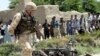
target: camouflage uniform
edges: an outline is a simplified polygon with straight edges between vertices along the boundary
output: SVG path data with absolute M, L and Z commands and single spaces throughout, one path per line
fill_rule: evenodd
M 22 49 L 22 53 L 23 55 L 21 56 L 32 56 L 32 50 L 31 46 L 29 42 L 29 35 L 34 32 L 35 29 L 34 28 L 36 21 L 35 23 L 34 17 L 30 16 L 26 16 L 25 13 L 19 13 L 17 14 L 16 14 L 11 24 L 8 29 L 9 29 L 9 32 L 18 36 L 19 40 L 18 42 Z

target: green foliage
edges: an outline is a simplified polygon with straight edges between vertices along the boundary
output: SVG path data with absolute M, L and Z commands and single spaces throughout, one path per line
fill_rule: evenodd
M 77 44 L 75 48 L 77 49 L 79 55 L 80 55 L 84 54 L 88 52 L 89 53 L 93 53 L 91 54 L 95 53 L 93 54 L 98 53 L 100 52 L 100 48 L 98 47 L 86 46 L 88 47 L 82 46 L 79 44 L 78 45 Z M 85 43 L 84 42 L 84 44 L 85 44 Z
M 68 11 L 73 10 L 80 11 L 82 8 L 82 1 L 80 0 L 66 0 L 66 2 L 68 9 L 67 7 Z
M 97 3 L 96 0 L 87 0 L 83 2 L 83 7 L 85 11 L 90 11 L 88 12 L 96 13 L 96 9 L 99 9 L 95 7 L 97 7 Z
M 10 2 L 9 8 L 11 9 L 16 7 L 15 6 L 19 3 L 18 0 L 9 0 Z
M 59 38 L 58 39 L 56 38 L 52 38 L 54 39 L 50 39 L 42 41 L 36 44 L 35 47 L 38 49 L 50 48 L 61 47 L 65 45 L 68 41 L 68 39 L 66 38 L 61 38 L 63 39 Z
M 94 53 L 99 53 L 100 51 L 100 47 L 99 46 L 93 47 L 95 46 L 90 45 L 90 41 L 91 43 L 94 39 L 95 40 L 100 37 L 100 30 L 96 31 L 95 31 L 90 34 L 88 33 L 83 34 L 85 35 L 80 35 L 76 36 L 76 40 L 80 41 L 78 43 L 78 45 L 77 43 L 75 48 L 78 50 L 78 54 L 81 55 L 87 53 L 85 52 Z M 67 38 L 57 39 L 58 38 L 49 39 L 42 41 L 35 45 L 37 46 L 34 46 L 38 49 L 50 48 L 54 48 L 58 46 L 61 47 L 65 45 L 67 42 L 68 44 L 69 38 L 65 37 Z
M 38 5 L 59 5 L 59 9 L 62 11 L 69 11 L 74 10 L 82 12 L 86 11 L 94 13 L 100 13 L 100 9 L 99 5 L 100 7 L 100 2 L 96 0 L 31 0 L 34 2 Z M 11 8 L 11 9 L 15 7 L 18 3 L 18 0 L 10 0 L 11 4 L 10 2 L 9 8 Z
M 22 51 L 20 50 L 22 49 L 17 46 L 19 45 L 9 44 L 1 44 L 0 47 L 0 56 L 20 56 L 20 54 L 18 52 Z
M 33 0 L 33 2 L 34 2 L 38 5 L 59 5 L 61 11 L 66 11 L 66 7 L 67 9 L 66 5 L 65 0 Z
M 97 1 L 96 8 L 96 12 L 99 13 L 100 13 L 100 0 L 98 3 Z
M 91 42 L 94 38 L 94 40 L 98 38 L 99 35 L 100 37 L 100 30 L 96 31 L 95 31 L 89 34 L 90 33 L 81 34 L 83 35 L 77 35 L 76 40 L 80 42 L 87 42 L 91 40 Z

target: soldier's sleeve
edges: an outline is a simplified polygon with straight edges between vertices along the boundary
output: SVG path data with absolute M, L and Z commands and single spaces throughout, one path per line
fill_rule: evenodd
M 19 13 L 17 13 L 12 20 L 11 24 L 8 26 L 8 32 L 11 34 L 9 35 L 14 35 L 14 31 L 16 28 L 21 18 L 21 14 Z

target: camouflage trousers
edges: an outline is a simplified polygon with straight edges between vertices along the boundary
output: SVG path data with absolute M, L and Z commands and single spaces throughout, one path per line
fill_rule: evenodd
M 27 32 L 25 32 L 19 35 L 19 39 L 18 43 L 22 49 L 22 56 L 32 56 L 32 49 L 31 44 L 29 38 L 31 37 L 28 35 L 31 35 Z

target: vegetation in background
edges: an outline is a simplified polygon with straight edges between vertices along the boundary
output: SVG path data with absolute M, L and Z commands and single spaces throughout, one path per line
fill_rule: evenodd
M 1 44 L 0 47 L 0 56 L 21 56 L 20 52 L 21 50 L 21 48 L 17 45 L 12 44 L 8 43 L 10 44 Z
M 66 38 L 55 38 L 46 40 L 40 42 L 35 45 L 36 49 L 39 49 L 50 48 L 63 47 L 67 42 L 68 44 L 68 39 Z
M 86 12 L 84 11 L 88 12 L 95 13 L 100 13 L 100 6 L 99 8 L 100 4 L 100 1 L 94 0 L 31 0 L 34 2 L 38 5 L 59 5 L 60 12 L 61 11 L 69 11 L 74 10 L 82 12 Z M 13 8 L 19 3 L 18 0 L 10 0 L 10 3 L 9 8 L 12 9 Z
M 20 2 L 17 0 L 9 0 L 10 2 L 9 8 L 11 9 L 16 7 L 15 6 Z
M 75 48 L 77 49 L 79 55 L 82 55 L 87 53 L 94 54 L 100 53 L 100 47 L 96 47 L 88 46 L 83 46 L 79 44 L 79 46 L 78 44 Z

